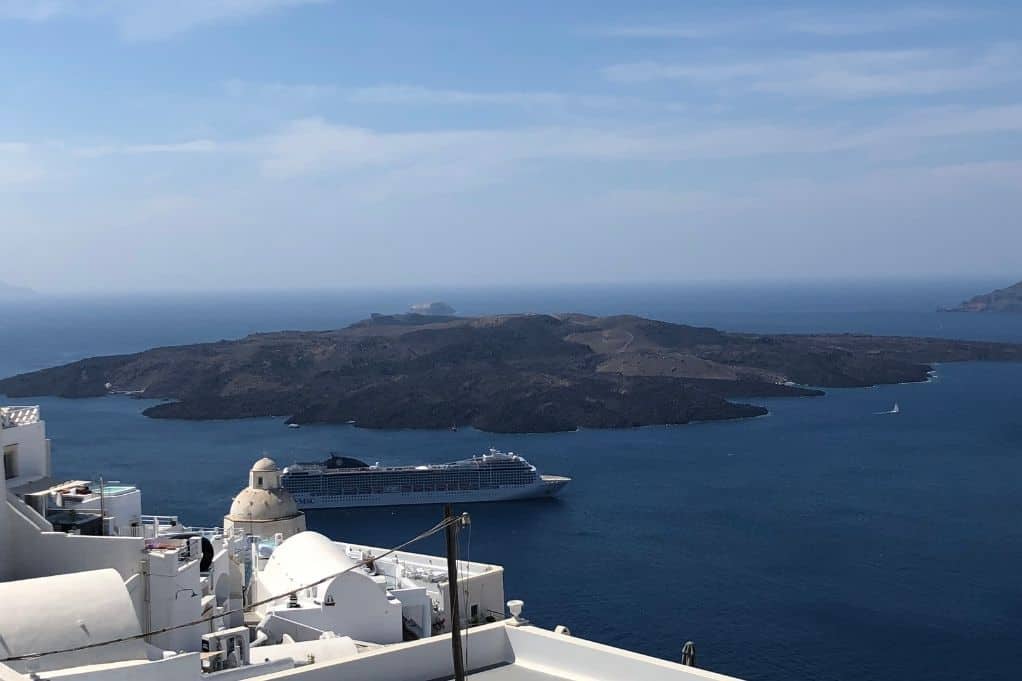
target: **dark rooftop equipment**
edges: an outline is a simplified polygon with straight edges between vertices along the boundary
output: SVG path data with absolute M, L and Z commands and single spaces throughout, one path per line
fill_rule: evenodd
M 46 518 L 51 524 L 55 531 L 66 532 L 75 532 L 82 535 L 95 536 L 101 536 L 103 522 L 100 514 L 71 510 L 62 510 L 47 514 Z

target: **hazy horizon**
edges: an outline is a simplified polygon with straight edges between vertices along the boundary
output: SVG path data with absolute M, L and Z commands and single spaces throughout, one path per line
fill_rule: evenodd
M 227 297 L 241 299 L 262 296 L 298 296 L 353 297 L 383 295 L 409 295 L 408 303 L 448 302 L 444 297 L 462 294 L 482 295 L 488 293 L 598 293 L 602 291 L 693 291 L 736 292 L 761 290 L 778 292 L 786 290 L 800 291 L 815 290 L 819 292 L 848 290 L 861 292 L 896 293 L 908 290 L 960 290 L 966 297 L 1013 285 L 1016 281 L 1004 276 L 958 274 L 949 276 L 922 275 L 906 276 L 775 278 L 662 280 L 500 283 L 496 284 L 451 284 L 411 283 L 388 285 L 360 284 L 329 286 L 258 288 L 254 287 L 218 288 L 145 288 L 130 287 L 119 289 L 30 289 L 5 297 L 2 286 L 11 282 L 0 281 L 0 298 L 7 302 L 28 302 L 43 300 L 72 300 L 77 298 L 100 300 L 143 298 L 178 298 L 185 300 L 200 297 Z M 961 301 L 949 300 L 949 304 Z
M 0 280 L 46 293 L 316 290 L 713 282 L 972 279 L 1010 284 L 1022 279 L 1022 73 L 1021 6 L 1010 2 L 864 3 L 853 7 L 811 2 L 681 4 L 657 2 L 524 2 L 506 7 L 385 6 L 317 0 L 200 1 L 108 0 L 9 0 L 0 3 L 0 72 L 8 85 L 0 115 Z

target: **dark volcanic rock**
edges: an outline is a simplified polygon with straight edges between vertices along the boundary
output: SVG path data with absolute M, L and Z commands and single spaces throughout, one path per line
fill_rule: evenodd
M 1022 281 L 1014 285 L 985 294 L 975 296 L 955 307 L 945 309 L 945 311 L 986 312 L 1005 312 L 1022 313 Z
M 583 315 L 511 315 L 475 318 L 413 315 L 375 316 L 339 331 L 259 333 L 239 340 L 155 349 L 131 355 L 93 358 L 0 381 L 0 391 L 11 396 L 50 395 L 81 397 L 122 391 L 171 400 L 145 410 L 151 417 L 197 419 L 238 418 L 290 413 L 293 422 L 352 422 L 370 428 L 446 428 L 454 424 L 507 433 L 684 423 L 761 415 L 764 408 L 739 402 L 756 397 L 822 395 L 800 385 L 843 387 L 925 380 L 931 361 L 1022 360 L 1022 346 L 992 343 L 847 335 L 770 335 L 736 334 L 627 316 L 600 318 Z

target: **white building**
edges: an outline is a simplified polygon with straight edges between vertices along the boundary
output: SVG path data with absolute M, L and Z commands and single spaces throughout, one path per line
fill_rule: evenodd
M 259 628 L 277 643 L 286 634 L 295 640 L 312 640 L 329 631 L 364 641 L 391 643 L 402 641 L 402 603 L 394 594 L 389 593 L 383 580 L 356 568 L 356 561 L 348 557 L 343 549 L 322 535 L 314 532 L 303 532 L 288 539 L 274 549 L 264 568 L 253 576 L 249 594 L 252 603 L 281 594 L 289 594 L 254 609 L 262 619 Z M 309 589 L 302 586 L 322 582 Z
M 184 527 L 174 516 L 139 515 L 140 493 L 132 486 L 50 479 L 50 448 L 37 407 L 0 408 L 0 441 L 4 449 L 4 478 L 0 508 L 0 681 L 198 681 L 202 680 L 309 681 L 433 681 L 452 677 L 449 591 L 444 558 L 337 542 L 304 529 L 304 518 L 279 491 L 279 472 L 271 460 L 258 462 L 228 517 L 232 530 Z M 716 674 L 623 651 L 531 626 L 520 616 L 521 602 L 509 601 L 513 618 L 503 619 L 503 571 L 499 566 L 458 562 L 462 620 L 472 627 L 462 632 L 469 679 L 616 681 L 624 679 L 680 681 L 727 680 Z M 58 531 L 49 518 L 65 524 L 68 531 Z
M 8 487 L 17 487 L 50 476 L 51 471 L 50 442 L 45 433 L 45 424 L 40 418 L 38 406 L 0 407 L 0 447 L 3 453 L 3 467 L 4 477 Z
M 279 534 L 287 538 L 306 529 L 305 518 L 290 493 L 281 486 L 281 471 L 272 459 L 265 457 L 257 461 L 250 470 L 248 486 L 239 492 L 234 499 L 229 513 L 224 519 L 224 531 L 229 534 L 237 530 L 256 537 L 271 538 Z
M 31 492 L 23 487 L 20 492 L 22 499 L 30 506 L 45 516 L 55 529 L 80 533 L 111 536 L 141 536 L 142 515 L 140 490 L 135 486 L 122 484 L 118 481 L 102 482 L 98 484 L 84 480 L 69 480 Z M 43 486 L 37 483 L 32 488 Z
M 131 485 L 99 485 L 86 481 L 54 482 L 50 476 L 50 447 L 37 406 L 0 409 L 0 434 L 4 447 L 3 502 L 0 507 L 0 583 L 111 569 L 118 575 L 140 626 L 150 631 L 216 614 L 240 606 L 247 545 L 243 535 L 229 536 L 214 528 L 187 531 L 172 517 L 141 516 L 140 492 Z M 203 625 L 170 631 L 149 638 L 151 642 L 171 650 L 200 650 L 200 634 L 212 632 L 225 621 L 211 621 Z
M 280 642 L 285 635 L 295 640 L 309 640 L 330 631 L 362 641 L 388 643 L 426 638 L 451 631 L 450 598 L 445 558 L 407 552 L 397 552 L 383 556 L 387 549 L 332 541 L 319 533 L 307 531 L 289 538 L 278 546 L 259 545 L 262 550 L 273 550 L 250 581 L 249 602 L 257 603 L 278 594 L 288 594 L 252 609 L 259 620 L 258 629 L 274 642 Z M 461 620 L 470 627 L 504 618 L 503 569 L 499 566 L 458 561 Z M 317 585 L 307 589 L 300 588 L 309 584 Z

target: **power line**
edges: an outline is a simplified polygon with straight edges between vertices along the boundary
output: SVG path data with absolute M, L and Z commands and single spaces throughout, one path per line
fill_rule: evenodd
M 345 569 L 289 591 L 260 600 L 241 607 L 187 622 L 133 635 L 56 650 L 37 652 L 1 658 L 0 662 L 7 662 L 34 659 L 50 655 L 76 652 L 107 645 L 141 639 L 160 634 L 205 623 L 234 614 L 241 613 L 251 609 L 292 595 L 323 583 L 399 551 L 415 543 L 446 529 L 450 525 L 462 522 L 460 517 L 446 518 L 429 529 L 402 543 L 385 551 L 379 555 L 363 559 Z

